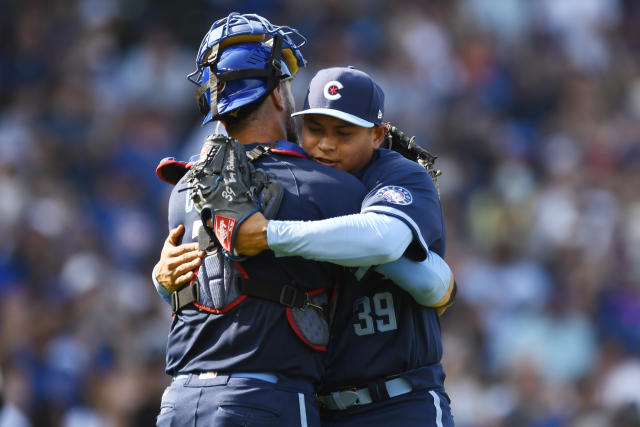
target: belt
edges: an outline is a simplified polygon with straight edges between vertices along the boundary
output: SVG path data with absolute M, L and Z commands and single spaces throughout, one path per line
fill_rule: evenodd
M 278 383 L 279 379 L 277 375 L 273 373 L 263 372 L 235 372 L 237 373 L 225 374 L 232 378 L 245 378 L 256 379 L 268 382 L 273 384 Z M 217 378 L 218 377 L 218 373 L 214 371 L 209 371 L 211 372 L 206 372 L 190 374 L 187 373 L 183 374 L 179 374 L 173 377 L 174 380 L 187 379 L 191 375 L 196 375 L 201 380 Z M 223 375 L 222 373 L 219 375 Z
M 364 388 L 338 391 L 325 395 L 317 396 L 322 405 L 331 410 L 343 410 L 355 406 L 369 404 L 382 399 L 373 399 L 369 387 Z M 383 382 L 389 399 L 411 392 L 413 388 L 410 382 L 404 378 L 400 377 L 389 380 Z

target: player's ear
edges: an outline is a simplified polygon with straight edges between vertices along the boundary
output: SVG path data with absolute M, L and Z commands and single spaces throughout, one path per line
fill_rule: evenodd
M 269 96 L 274 104 L 275 107 L 280 111 L 284 110 L 285 108 L 284 90 L 283 85 L 281 82 L 271 93 Z
M 375 125 L 372 129 L 373 137 L 373 148 L 375 149 L 379 148 L 380 145 L 387 132 L 388 128 L 384 125 Z

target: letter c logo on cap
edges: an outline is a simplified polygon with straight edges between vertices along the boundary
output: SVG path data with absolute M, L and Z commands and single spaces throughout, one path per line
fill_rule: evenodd
M 343 88 L 343 85 L 338 81 L 328 81 L 324 87 L 323 93 L 325 98 L 329 100 L 336 100 L 341 98 L 341 93 L 340 95 L 339 90 Z

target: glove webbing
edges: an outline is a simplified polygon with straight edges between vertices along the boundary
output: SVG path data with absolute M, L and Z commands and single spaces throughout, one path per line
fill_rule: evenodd
M 246 154 L 250 162 L 253 162 L 263 155 L 270 151 L 270 147 L 266 144 L 258 145 L 248 152 Z M 200 177 L 206 173 L 203 167 L 198 168 L 197 165 L 191 166 L 192 172 L 191 172 L 196 178 Z M 207 154 L 207 158 L 203 164 L 210 164 L 211 159 L 214 157 L 218 150 L 210 150 Z M 181 192 L 191 189 L 191 187 L 187 187 L 177 190 Z
M 439 170 L 435 169 L 434 165 L 435 161 L 438 157 L 420 146 L 415 141 L 415 136 L 408 137 L 399 129 L 390 123 L 384 123 L 388 130 L 387 134 L 383 140 L 381 147 L 389 149 L 400 153 L 403 157 L 416 162 L 422 166 L 429 174 L 435 186 L 439 196 L 439 189 L 437 179 L 443 173 Z

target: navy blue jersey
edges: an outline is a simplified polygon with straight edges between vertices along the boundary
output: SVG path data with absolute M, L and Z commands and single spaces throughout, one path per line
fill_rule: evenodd
M 166 372 L 170 374 L 211 371 L 226 372 L 280 372 L 290 376 L 318 380 L 322 373 L 322 353 L 311 349 L 298 338 L 287 322 L 284 305 L 249 297 L 223 314 L 206 313 L 191 306 L 184 307 L 173 319 L 168 339 Z M 349 174 L 308 160 L 299 147 L 289 142 L 280 141 L 276 144 L 278 149 L 292 151 L 297 155 L 265 154 L 253 164 L 275 175 L 284 188 L 284 196 L 276 219 L 318 220 L 357 212 L 366 191 L 361 182 Z M 270 250 L 244 261 L 240 264 L 250 278 L 275 283 L 296 283 L 307 290 L 333 286 L 334 266 L 297 257 L 275 258 Z M 200 226 L 200 219 L 187 195 L 184 177 L 172 191 L 169 206 L 169 228 L 182 224 L 186 227 L 183 242 L 197 241 L 197 231 Z M 246 145 L 248 151 L 255 145 Z
M 430 176 L 422 166 L 405 158 L 397 152 L 385 149 L 375 150 L 372 160 L 365 169 L 356 174 L 364 184 L 369 192 L 362 203 L 362 212 L 370 211 L 388 214 L 398 218 L 405 222 L 413 232 L 414 238 L 405 255 L 413 259 L 420 261 L 425 259 L 427 250 L 432 250 L 444 258 L 445 246 L 445 232 L 444 221 L 437 191 Z
M 441 336 L 439 319 L 435 309 L 424 307 L 416 303 L 410 295 L 372 270 L 360 282 L 353 279 L 341 285 L 331 338 L 326 356 L 327 371 L 323 383 L 322 391 L 326 392 L 351 386 L 362 386 L 373 380 L 390 376 L 421 367 L 438 363 L 442 354 Z M 365 169 L 357 174 L 369 191 L 362 204 L 362 210 L 384 213 L 402 219 L 411 229 L 415 238 L 405 255 L 421 260 L 429 249 L 444 257 L 445 239 L 443 217 L 437 192 L 429 175 L 420 165 L 404 158 L 398 153 L 384 149 L 375 151 L 373 159 Z

